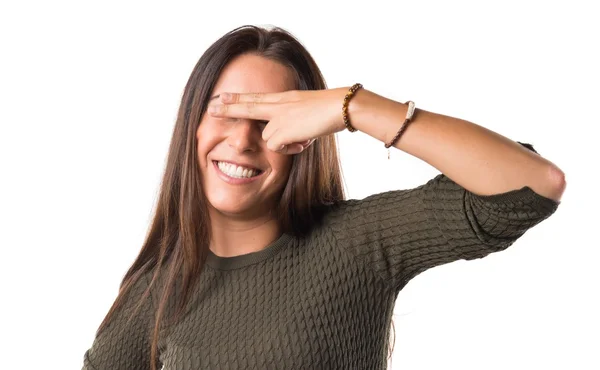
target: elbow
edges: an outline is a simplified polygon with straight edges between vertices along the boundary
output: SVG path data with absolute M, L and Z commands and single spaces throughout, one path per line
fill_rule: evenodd
M 553 164 L 549 166 L 548 175 L 548 181 L 550 190 L 549 191 L 548 197 L 556 201 L 559 203 L 566 188 L 566 181 L 564 172 L 559 168 Z

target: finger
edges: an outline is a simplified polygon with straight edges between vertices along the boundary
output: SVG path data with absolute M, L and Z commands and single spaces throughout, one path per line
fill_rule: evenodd
M 282 101 L 282 93 L 220 93 L 221 102 L 228 104 L 249 103 L 276 103 Z
M 285 154 L 291 155 L 298 154 L 302 153 L 304 151 L 305 147 L 300 144 L 296 143 L 295 143 L 284 146 L 286 149 Z
M 275 151 L 280 152 L 285 151 L 287 155 L 288 154 L 296 154 L 301 152 L 305 150 L 314 140 L 314 139 L 300 143 L 296 142 L 297 143 L 285 144 L 281 144 L 277 150 Z
M 216 104 L 209 106 L 209 112 L 212 116 L 219 117 L 244 118 L 258 120 L 270 120 L 273 115 L 274 105 L 251 102 L 246 103 L 224 104 Z
M 267 148 L 274 151 L 278 151 L 282 150 L 281 146 L 294 144 L 300 146 L 304 148 L 312 144 L 315 139 L 307 139 L 300 133 L 291 131 L 291 128 L 283 129 L 279 127 L 275 127 L 268 131 L 268 133 L 264 132 L 268 130 L 271 123 L 269 123 L 263 131 L 263 138 L 266 142 Z
M 274 151 L 283 150 L 280 149 L 281 145 L 296 144 L 305 148 L 309 146 L 314 142 L 316 138 L 309 136 L 298 127 L 300 125 L 287 125 L 279 121 L 277 117 L 276 119 L 269 120 L 268 124 L 264 127 L 261 134 L 263 141 L 265 141 L 268 149 Z
M 264 128 L 261 135 L 263 140 L 267 142 L 268 142 L 271 137 L 277 132 L 279 128 L 277 126 L 275 121 L 270 121 Z
M 312 139 L 310 139 L 305 141 L 301 143 L 300 144 L 305 148 L 309 147 L 315 140 L 314 138 Z
M 268 149 L 274 151 L 279 152 L 289 150 L 285 147 L 293 146 L 299 150 L 294 149 L 294 152 L 302 151 L 310 140 L 302 141 L 297 141 L 288 137 L 284 133 L 284 132 L 276 129 L 270 139 L 266 140 L 266 145 Z
M 304 146 L 298 143 L 291 143 L 293 144 L 283 145 L 279 149 L 275 150 L 277 153 L 282 154 L 291 155 L 298 154 L 304 151 Z
M 270 140 L 266 142 L 267 149 L 268 149 L 275 152 L 283 153 L 287 150 L 286 148 L 286 144 L 281 143 L 274 140 Z

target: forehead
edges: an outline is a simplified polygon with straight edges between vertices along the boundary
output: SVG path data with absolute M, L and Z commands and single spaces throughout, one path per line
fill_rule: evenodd
M 224 69 L 218 79 L 213 93 L 218 94 L 222 92 L 244 93 L 255 92 L 280 92 L 295 89 L 295 83 L 292 71 L 287 67 L 275 61 L 256 55 L 246 54 L 237 57 L 231 61 Z

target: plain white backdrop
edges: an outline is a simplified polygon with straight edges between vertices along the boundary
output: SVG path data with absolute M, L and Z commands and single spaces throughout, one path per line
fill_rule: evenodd
M 599 272 L 597 142 L 599 84 L 598 15 L 589 1 L 525 1 L 387 2 L 374 0 L 366 2 L 271 2 L 263 1 L 169 2 L 3 2 L 0 6 L 0 282 L 1 286 L 0 345 L 4 369 L 81 369 L 84 351 L 91 346 L 97 328 L 117 294 L 120 281 L 141 247 L 152 213 L 181 94 L 191 70 L 205 49 L 224 33 L 243 24 L 276 25 L 291 31 L 312 53 L 331 88 L 360 82 L 368 89 L 398 101 L 414 100 L 419 108 L 469 120 L 515 140 L 533 144 L 538 152 L 564 170 L 568 184 L 560 207 L 552 217 L 530 230 L 508 250 L 474 261 L 459 261 L 429 270 L 416 277 L 399 294 L 394 316 L 396 339 L 391 369 L 600 369 Z M 338 136 L 348 197 L 359 199 L 376 192 L 418 186 L 439 173 L 435 168 L 396 149 L 389 160 L 383 144 L 362 133 L 341 132 Z

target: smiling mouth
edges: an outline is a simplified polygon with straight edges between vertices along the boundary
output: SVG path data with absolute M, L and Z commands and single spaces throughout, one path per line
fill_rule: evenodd
M 230 177 L 242 179 L 247 178 L 253 178 L 261 175 L 264 171 L 257 169 L 249 168 L 232 164 L 225 162 L 217 161 L 213 161 L 217 168 L 224 174 Z

